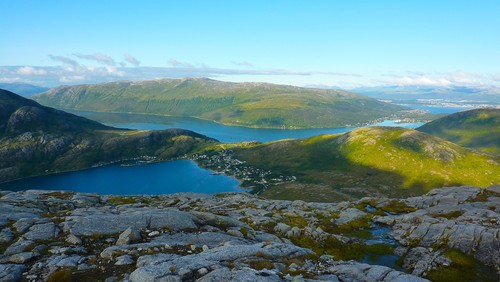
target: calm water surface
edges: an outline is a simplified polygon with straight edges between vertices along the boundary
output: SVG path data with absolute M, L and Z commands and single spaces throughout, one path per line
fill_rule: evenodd
M 171 128 L 180 128 L 190 130 L 227 143 L 232 143 L 248 141 L 254 141 L 267 142 L 292 138 L 305 138 L 323 134 L 332 134 L 345 133 L 357 127 L 321 129 L 297 129 L 293 130 L 283 129 L 264 129 L 222 125 L 214 122 L 194 118 L 180 117 L 170 117 L 146 115 L 100 113 L 84 111 L 73 111 L 73 113 L 98 121 L 110 126 L 133 129 L 150 130 L 159 130 Z M 411 128 L 416 128 L 424 123 L 396 123 L 393 121 L 385 121 L 374 125 L 389 126 L 397 126 Z
M 6 183 L 0 184 L 0 189 L 16 191 L 30 189 L 59 190 L 69 190 L 78 192 L 122 195 L 143 194 L 154 195 L 181 192 L 211 193 L 232 192 L 242 192 L 238 181 L 230 177 L 220 174 L 215 175 L 210 171 L 199 167 L 194 161 L 184 160 L 156 163 L 137 166 L 128 166 L 112 165 L 99 167 L 78 171 L 54 174 L 23 179 Z

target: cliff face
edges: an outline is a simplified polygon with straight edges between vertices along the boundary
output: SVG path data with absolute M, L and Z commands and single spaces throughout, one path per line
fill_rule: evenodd
M 96 281 L 108 278 L 125 281 L 281 281 L 289 280 L 328 281 L 424 281 L 428 278 L 434 281 L 444 281 L 442 275 L 464 281 L 489 281 L 499 279 L 494 272 L 500 268 L 500 210 L 500 186 L 483 189 L 465 186 L 434 190 L 423 196 L 404 199 L 365 198 L 354 202 L 330 203 L 308 203 L 301 201 L 268 200 L 244 193 L 212 195 L 196 194 L 183 194 L 123 197 L 48 191 L 0 192 L 0 281 L 34 280 L 39 281 L 85 280 L 91 277 Z M 402 268 L 395 263 L 401 261 Z

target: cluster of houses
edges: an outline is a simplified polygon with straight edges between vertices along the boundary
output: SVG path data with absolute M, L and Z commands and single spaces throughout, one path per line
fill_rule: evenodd
M 212 155 L 200 154 L 195 154 L 190 156 L 189 159 L 193 160 L 202 166 L 212 170 L 218 173 L 222 173 L 236 178 L 240 180 L 244 186 L 258 186 L 262 188 L 265 188 L 271 185 L 287 182 L 292 182 L 296 180 L 296 176 L 291 176 L 277 175 L 271 171 L 257 168 L 249 165 L 244 161 L 239 160 L 234 157 L 232 150 L 222 150 Z

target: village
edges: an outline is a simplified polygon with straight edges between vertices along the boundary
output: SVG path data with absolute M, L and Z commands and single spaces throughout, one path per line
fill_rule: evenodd
M 278 175 L 269 170 L 260 169 L 246 164 L 246 162 L 234 158 L 232 150 L 222 150 L 212 155 L 202 154 L 195 154 L 186 157 L 196 162 L 201 166 L 212 170 L 217 174 L 221 173 L 236 178 L 242 182 L 242 186 L 248 188 L 252 188 L 253 191 L 258 192 L 264 191 L 269 186 L 283 183 L 296 181 L 297 177 L 293 176 Z

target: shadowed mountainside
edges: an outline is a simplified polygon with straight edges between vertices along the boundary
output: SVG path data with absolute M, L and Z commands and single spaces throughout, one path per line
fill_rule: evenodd
M 164 160 L 184 155 L 216 141 L 202 135 L 187 130 L 173 129 L 158 131 L 137 131 L 113 128 L 69 113 L 43 106 L 31 100 L 26 99 L 8 91 L 0 90 L 0 160 L 0 182 L 51 172 L 55 172 L 87 168 L 95 165 L 131 159 Z

